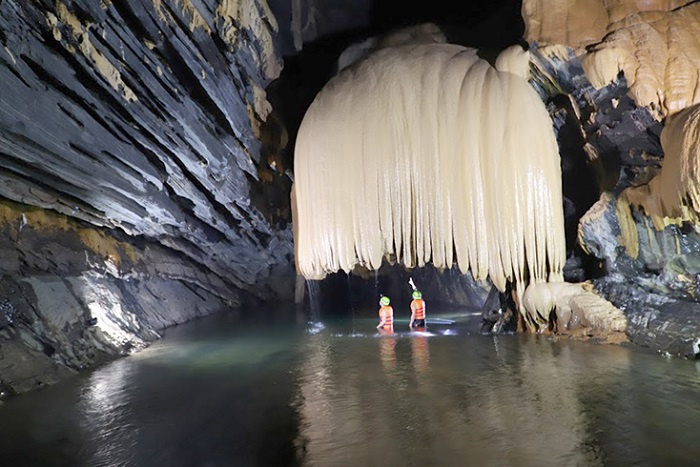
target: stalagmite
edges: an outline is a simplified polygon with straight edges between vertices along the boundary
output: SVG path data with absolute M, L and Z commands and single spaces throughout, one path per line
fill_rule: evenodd
M 338 270 L 350 271 L 357 265 L 376 270 L 385 258 L 410 268 L 431 262 L 440 269 L 456 263 L 464 274 L 469 270 L 480 281 L 488 277 L 503 292 L 507 282 L 560 280 L 565 257 L 560 162 L 551 121 L 540 98 L 527 81 L 528 53 L 517 46 L 503 52 L 494 67 L 478 57 L 476 50 L 450 44 L 425 44 L 385 48 L 339 73 L 319 93 L 305 115 L 298 134 L 295 151 L 295 237 L 298 271 L 307 278 L 318 279 Z
M 529 285 L 524 293 L 522 306 L 524 315 L 531 330 L 535 332 L 543 332 L 553 320 L 551 314 L 556 313 L 557 333 L 565 333 L 573 331 L 577 328 L 583 328 L 586 332 L 608 334 L 614 332 L 623 333 L 627 327 L 627 322 L 624 313 L 609 302 L 588 289 L 586 284 L 560 283 L 537 283 Z

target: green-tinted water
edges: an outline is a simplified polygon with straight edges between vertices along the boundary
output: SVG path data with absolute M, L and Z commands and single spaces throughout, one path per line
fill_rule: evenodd
M 695 439 L 700 431 L 700 366 L 695 362 L 672 360 L 616 346 L 600 346 L 528 336 L 488 337 L 468 334 L 466 325 L 432 326 L 427 334 L 410 333 L 404 323 L 397 323 L 395 335 L 378 335 L 375 318 L 341 320 L 312 331 L 292 321 L 273 324 L 241 324 L 229 316 L 216 316 L 170 330 L 164 339 L 143 352 L 112 363 L 60 385 L 15 398 L 0 406 L 0 465 L 175 466 L 302 465 L 334 466 L 455 465 L 493 466 L 644 465 L 697 465 L 700 449 Z

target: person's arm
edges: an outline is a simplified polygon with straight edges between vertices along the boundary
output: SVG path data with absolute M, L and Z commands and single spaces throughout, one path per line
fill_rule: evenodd
M 380 322 L 377 326 L 377 328 L 382 328 L 380 327 L 384 326 L 386 320 L 384 312 L 382 311 L 380 314 Z
M 415 309 L 414 302 L 411 302 L 410 309 L 411 307 L 411 316 L 409 324 L 409 328 L 412 328 L 415 318 Z

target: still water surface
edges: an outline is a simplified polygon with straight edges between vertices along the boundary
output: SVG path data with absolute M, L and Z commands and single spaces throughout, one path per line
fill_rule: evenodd
M 405 323 L 398 322 L 395 335 L 378 335 L 373 318 L 339 320 L 311 331 L 303 322 L 241 323 L 230 315 L 218 315 L 171 329 L 162 340 L 140 353 L 114 362 L 70 381 L 7 401 L 0 409 L 0 466 L 245 466 L 249 465 L 370 466 L 440 465 L 455 466 L 673 466 L 700 465 L 700 366 L 696 362 L 668 359 L 618 346 L 602 346 L 530 336 L 482 336 L 469 333 L 468 316 L 452 326 L 434 325 L 425 333 L 410 333 Z

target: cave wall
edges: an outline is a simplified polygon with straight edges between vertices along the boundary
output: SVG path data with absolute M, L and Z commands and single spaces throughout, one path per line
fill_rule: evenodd
M 295 280 L 288 194 L 294 168 L 282 148 L 290 146 L 280 110 L 271 106 L 266 90 L 282 72 L 281 56 L 294 54 L 317 39 L 367 26 L 376 7 L 369 1 L 317 2 L 313 0 L 122 0 L 0 0 L 0 367 L 0 392 L 22 392 L 54 381 L 113 356 L 126 354 L 157 338 L 162 328 L 225 308 L 291 297 Z M 696 250 L 700 243 L 697 226 L 688 224 L 652 230 L 643 211 L 619 208 L 618 195 L 627 187 L 648 181 L 659 171 L 664 155 L 659 140 L 665 106 L 661 103 L 648 108 L 635 101 L 632 85 L 644 88 L 641 78 L 629 84 L 624 72 L 600 83 L 586 74 L 585 46 L 606 53 L 614 44 L 601 42 L 609 31 L 617 31 L 650 19 L 667 26 L 662 17 L 689 2 L 661 2 L 636 16 L 627 2 L 588 2 L 597 19 L 568 13 L 580 2 L 523 1 L 523 16 L 532 54 L 533 84 L 548 104 L 561 149 L 569 260 L 564 272 L 568 280 L 593 279 L 597 291 L 627 313 L 632 340 L 664 352 L 694 357 L 700 331 L 697 324 L 699 269 Z M 453 303 L 477 305 L 485 300 L 489 285 L 430 269 L 398 273 L 391 288 L 401 295 L 406 277 L 414 274 L 431 295 Z M 311 52 L 337 56 L 342 48 L 335 44 L 310 46 Z M 635 256 L 622 239 L 634 229 L 639 246 Z M 291 93 L 301 94 L 299 78 L 291 84 Z
M 204 267 L 155 242 L 137 241 L 123 234 L 120 240 L 106 232 L 52 211 L 2 200 L 0 204 L 0 363 L 1 390 L 7 394 L 23 392 L 55 382 L 66 376 L 111 358 L 139 350 L 158 337 L 164 328 L 226 308 L 231 309 L 251 300 L 247 292 L 234 289 Z
M 117 355 L 123 355 L 157 338 L 162 328 L 216 311 L 292 298 L 295 279 L 288 195 L 292 175 L 277 155 L 286 143 L 283 126 L 272 110 L 264 88 L 281 73 L 282 61 L 274 43 L 279 27 L 266 1 L 170 0 L 93 1 L 89 0 L 2 0 L 0 4 L 0 352 L 0 378 L 6 392 L 23 392 Z
M 5 1 L 0 4 L 0 78 L 4 84 L 0 108 L 0 196 L 24 204 L 46 208 L 106 229 L 117 229 L 131 236 L 146 236 L 206 267 L 231 285 L 264 297 L 271 295 L 257 284 L 266 279 L 275 265 L 291 261 L 288 238 L 272 229 L 265 213 L 250 203 L 252 185 L 260 184 L 257 169 L 268 161 L 261 158 L 261 127 L 271 110 L 263 87 L 280 73 L 281 63 L 271 43 L 276 24 L 264 2 L 192 2 L 187 0 L 142 2 L 46 1 Z
M 663 147 L 661 135 L 670 115 L 695 102 L 697 97 L 688 97 L 687 80 L 695 80 L 688 69 L 696 68 L 697 44 L 686 43 L 697 23 L 697 5 L 689 2 L 646 2 L 642 12 L 628 2 L 590 2 L 586 5 L 597 12 L 592 17 L 572 6 L 546 0 L 525 0 L 523 4 L 523 13 L 533 53 L 534 84 L 548 104 L 558 135 L 566 134 L 567 146 L 561 146 L 563 165 L 586 167 L 589 182 L 586 200 L 572 200 L 570 226 L 576 225 L 577 248 L 583 249 L 570 259 L 569 274 L 592 281 L 596 291 L 624 312 L 628 322 L 627 334 L 632 342 L 664 354 L 695 358 L 700 356 L 700 319 L 698 249 L 700 245 L 699 229 L 692 215 L 685 219 L 655 219 L 641 204 L 630 202 L 629 190 L 646 190 L 662 170 L 668 147 Z M 579 195 L 586 184 L 579 184 Z M 566 193 L 566 170 L 563 170 Z

